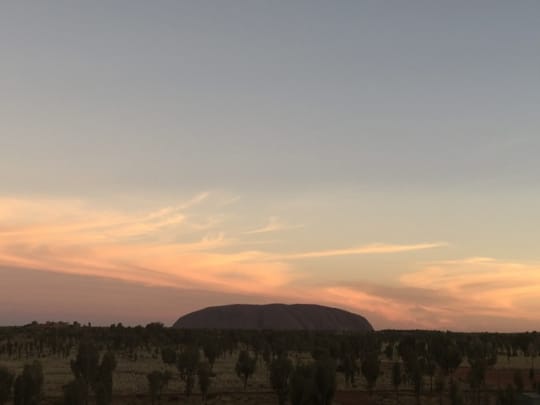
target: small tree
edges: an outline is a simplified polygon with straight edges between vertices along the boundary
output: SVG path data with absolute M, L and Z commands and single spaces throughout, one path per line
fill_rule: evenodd
M 63 387 L 64 399 L 64 405 L 85 405 L 88 400 L 88 386 L 81 378 L 75 379 L 70 382 Z
M 208 361 L 210 368 L 213 369 L 215 362 L 216 359 L 219 353 L 219 348 L 217 342 L 213 339 L 209 339 L 204 343 L 203 347 L 203 351 L 205 356 Z
M 290 398 L 292 405 L 331 405 L 336 389 L 336 365 L 334 360 L 327 355 L 318 357 L 315 362 L 307 365 L 300 364 L 295 368 L 290 380 Z
M 208 392 L 211 384 L 211 378 L 212 374 L 211 365 L 207 362 L 203 362 L 199 364 L 197 373 L 198 377 L 198 381 L 199 387 L 203 401 L 206 405 Z
M 25 392 L 25 384 L 22 375 L 18 375 L 14 381 L 13 393 L 14 401 L 14 405 L 25 405 L 26 403 Z
M 445 387 L 445 377 L 442 372 L 438 372 L 436 375 L 435 380 L 435 389 L 439 396 L 439 404 L 442 405 L 443 403 L 443 395 Z
M 514 385 L 517 392 L 520 393 L 522 392 L 524 388 L 524 384 L 523 375 L 521 371 L 519 369 L 514 372 L 513 379 Z
M 291 376 L 290 385 L 290 400 L 292 405 L 320 404 L 317 400 L 318 394 L 315 379 L 315 364 L 298 364 L 295 368 Z
M 88 400 L 90 392 L 90 388 L 94 391 L 96 399 L 96 405 L 109 405 L 112 401 L 113 373 L 117 365 L 114 354 L 110 351 L 105 353 L 102 357 L 101 362 L 98 348 L 95 344 L 89 341 L 83 341 L 79 346 L 76 358 L 71 361 L 71 369 L 76 379 L 66 386 L 64 392 L 66 400 L 75 401 L 82 401 L 82 404 L 88 404 Z
M 339 369 L 343 372 L 345 379 L 345 383 L 347 387 L 354 384 L 356 374 L 358 371 L 358 367 L 355 359 L 353 355 L 349 353 L 347 353 L 342 356 Z
M 177 354 L 175 349 L 171 347 L 168 346 L 161 349 L 161 356 L 164 363 L 168 365 L 172 365 L 176 364 L 177 358 Z
M 384 350 L 384 353 L 389 361 L 393 360 L 394 348 L 394 344 L 391 342 L 389 342 L 386 346 Z
M 393 385 L 396 392 L 397 403 L 398 402 L 399 404 L 399 386 L 401 385 L 402 381 L 402 376 L 401 363 L 396 361 L 393 365 L 392 370 L 392 385 Z
M 92 343 L 88 341 L 80 342 L 75 360 L 71 360 L 71 368 L 76 380 L 80 380 L 79 384 L 85 384 L 87 388 L 79 393 L 81 394 L 86 393 L 86 399 L 84 400 L 84 404 L 88 404 L 88 395 L 91 387 L 95 382 L 97 377 L 99 366 L 99 352 L 96 346 Z
M 183 351 L 178 354 L 177 359 L 177 368 L 180 374 L 181 379 L 185 384 L 185 396 L 190 397 L 194 387 L 195 381 L 195 374 L 196 374 L 199 362 L 199 348 L 196 346 L 187 346 Z
M 430 349 L 433 359 L 443 373 L 445 377 L 450 375 L 452 380 L 453 372 L 457 369 L 463 360 L 463 356 L 461 351 L 455 342 L 446 335 L 438 335 L 431 341 Z
M 15 377 L 13 373 L 9 371 L 6 367 L 0 366 L 0 405 L 4 405 L 11 397 L 11 392 L 14 380 Z
M 117 365 L 115 357 L 112 352 L 106 352 L 103 356 L 97 372 L 96 379 L 93 386 L 93 389 L 96 395 L 96 405 L 109 405 L 112 401 L 113 377 L 113 373 Z
M 24 365 L 23 372 L 15 379 L 14 400 L 14 405 L 38 405 L 41 399 L 43 382 L 43 370 L 40 362 L 36 360 L 33 363 Z
M 527 353 L 530 358 L 531 358 L 531 369 L 534 370 L 535 364 L 534 365 L 536 356 L 537 358 L 538 353 L 538 349 L 537 340 L 532 340 L 534 341 L 530 342 L 527 348 Z
M 380 372 L 380 361 L 378 357 L 378 353 L 374 351 L 369 351 L 365 356 L 362 362 L 361 366 L 361 370 L 367 382 L 367 386 L 371 396 L 374 388 Z
M 165 388 L 168 384 L 171 378 L 171 375 L 169 371 L 157 371 L 157 370 L 148 374 L 147 376 L 149 392 L 152 404 L 160 403 L 162 393 Z
M 424 358 L 420 357 L 415 359 L 411 364 L 410 375 L 412 380 L 414 393 L 415 393 L 417 403 L 420 404 L 421 400 L 421 396 L 423 387 L 423 378 L 424 374 L 425 364 Z
M 290 359 L 287 356 L 283 355 L 275 359 L 270 364 L 270 382 L 273 389 L 276 393 L 278 397 L 278 401 L 279 405 L 284 405 L 288 397 L 289 393 L 290 378 L 293 371 L 293 365 Z
M 256 358 L 250 356 L 247 350 L 242 350 L 239 355 L 235 368 L 236 373 L 238 377 L 242 379 L 244 391 L 245 389 L 246 391 L 248 379 L 252 376 L 255 371 L 256 367 Z
M 321 405 L 331 405 L 336 389 L 336 363 L 334 359 L 327 355 L 319 358 L 315 363 L 315 385 L 317 389 L 318 395 L 317 394 L 318 401 L 317 403 Z
M 262 351 L 262 357 L 267 371 L 270 372 L 271 362 L 273 361 L 274 357 L 272 352 L 271 347 L 269 344 L 265 344 Z
M 500 405 L 514 405 L 515 403 L 515 395 L 514 388 L 510 385 L 508 385 L 506 389 L 502 390 L 499 390 L 497 396 L 497 404 Z
M 434 359 L 428 356 L 425 360 L 424 365 L 425 372 L 426 372 L 430 379 L 430 394 L 434 393 L 433 392 L 433 381 L 435 374 L 437 368 Z
M 463 397 L 458 385 L 455 381 L 452 380 L 450 384 L 449 392 L 449 396 L 451 405 L 462 405 L 463 403 Z

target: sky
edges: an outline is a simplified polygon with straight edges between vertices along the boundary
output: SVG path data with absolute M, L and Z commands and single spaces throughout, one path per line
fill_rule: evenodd
M 106 325 L 119 322 L 134 325 L 157 321 L 170 325 L 182 314 L 208 306 L 235 303 L 315 303 L 343 308 L 366 316 L 376 329 L 403 328 L 496 331 L 536 330 L 540 324 L 540 159 L 540 3 L 533 1 L 409 1 L 118 1 L 110 2 L 2 2 L 0 16 L 0 324 L 24 324 L 32 321 L 64 320 Z

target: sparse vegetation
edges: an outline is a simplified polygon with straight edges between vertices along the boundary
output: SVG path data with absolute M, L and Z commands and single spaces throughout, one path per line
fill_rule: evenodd
M 411 405 L 419 402 L 427 405 L 505 403 L 518 398 L 520 392 L 535 388 L 535 374 L 531 375 L 531 355 L 530 341 L 537 339 L 535 334 L 477 334 L 412 331 L 383 331 L 369 334 L 291 331 L 176 330 L 158 325 L 143 327 L 127 327 L 116 325 L 106 328 L 64 324 L 49 326 L 35 324 L 19 328 L 0 328 L 0 404 L 31 405 L 35 404 L 102 405 L 122 403 L 153 404 L 175 401 L 216 404 L 243 398 L 247 404 L 359 404 L 370 401 Z

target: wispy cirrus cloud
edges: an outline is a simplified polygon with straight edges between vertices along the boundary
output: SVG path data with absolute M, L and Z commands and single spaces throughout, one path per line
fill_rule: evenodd
M 147 213 L 100 210 L 76 200 L 52 200 L 0 199 L 0 265 L 15 268 L 29 268 L 68 273 L 99 276 L 154 285 L 188 288 L 205 288 L 214 290 L 255 292 L 285 284 L 291 279 L 290 266 L 278 260 L 269 261 L 261 260 L 261 255 L 245 250 L 238 239 L 217 228 L 219 213 L 203 211 L 195 212 L 196 207 L 210 198 L 207 192 L 181 203 L 153 210 Z M 219 252 L 226 247 L 229 252 Z
M 260 234 L 273 232 L 294 229 L 301 228 L 303 225 L 289 225 L 283 222 L 277 217 L 270 217 L 267 222 L 265 226 L 248 231 L 245 232 L 246 235 Z
M 281 257 L 293 260 L 302 259 L 319 258 L 339 256 L 358 255 L 386 254 L 407 252 L 421 250 L 431 249 L 448 246 L 447 242 L 436 242 L 434 243 L 406 244 L 381 244 L 383 243 L 370 244 L 357 247 L 342 249 L 324 250 L 300 253 L 295 253 L 283 256 Z
M 186 211 L 207 199 L 210 193 L 205 192 L 177 205 L 169 206 L 145 213 L 136 212 L 132 213 L 96 209 L 89 206 L 80 200 L 70 199 L 44 199 L 0 198 L 0 236 L 15 238 L 20 237 L 24 239 L 41 238 L 46 234 L 51 239 L 59 238 L 63 235 L 67 237 L 74 234 L 90 241 L 101 241 L 156 234 L 164 228 L 181 225 L 186 219 Z
M 240 292 L 254 292 L 285 287 L 300 276 L 293 263 L 297 260 L 347 255 L 388 254 L 440 247 L 443 243 L 431 243 L 403 245 L 374 244 L 348 249 L 313 251 L 286 254 L 247 249 L 254 243 L 240 230 L 223 223 L 223 216 L 219 211 L 220 204 L 209 210 L 198 210 L 201 204 L 210 204 L 210 193 L 201 193 L 186 201 L 145 212 L 133 212 L 98 209 L 79 200 L 66 200 L 0 199 L 0 265 L 18 268 L 29 268 L 106 277 L 149 284 L 176 287 L 202 288 Z M 263 233 L 290 228 L 273 216 L 266 226 L 249 233 Z M 290 288 L 290 296 L 296 296 Z

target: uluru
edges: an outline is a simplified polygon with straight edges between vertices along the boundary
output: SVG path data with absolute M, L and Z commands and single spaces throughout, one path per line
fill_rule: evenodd
M 174 323 L 173 327 L 183 329 L 233 329 L 256 330 L 305 330 L 338 331 L 368 332 L 374 329 L 367 319 L 362 316 L 341 309 L 311 304 L 270 304 L 262 305 L 240 304 L 233 305 L 213 306 L 193 312 L 181 317 Z

